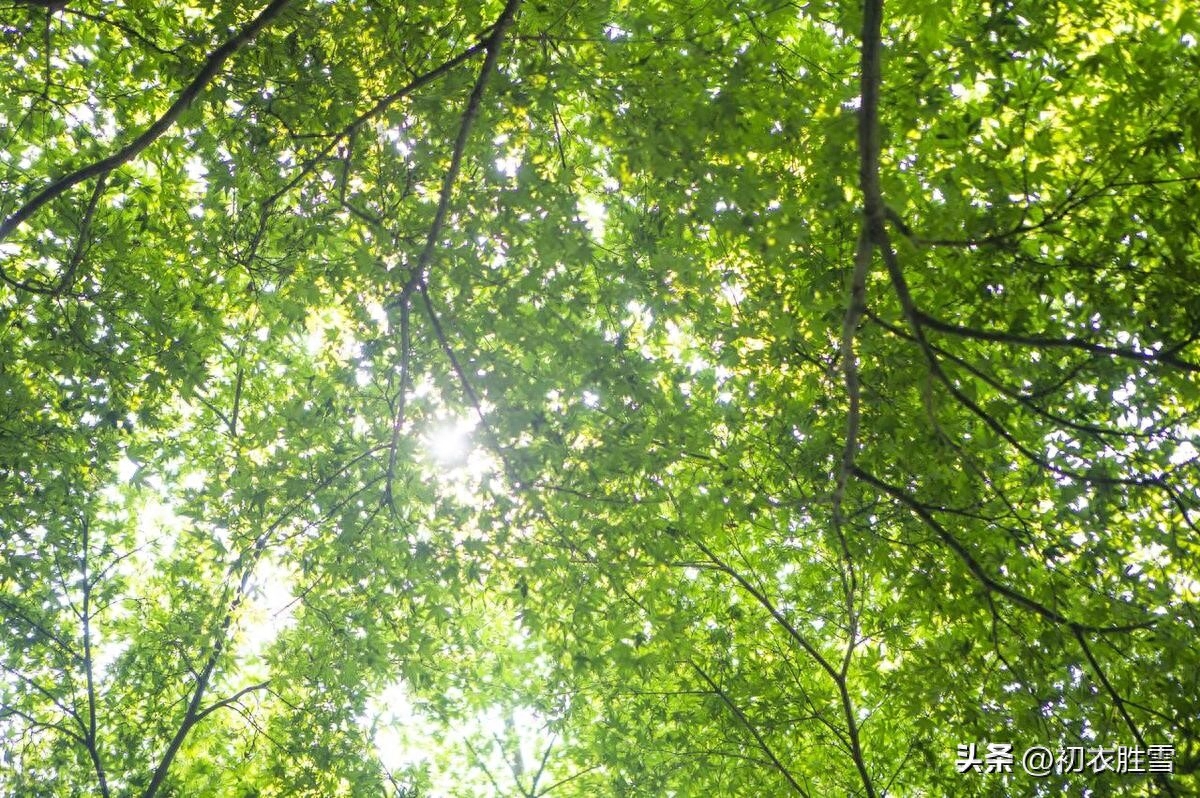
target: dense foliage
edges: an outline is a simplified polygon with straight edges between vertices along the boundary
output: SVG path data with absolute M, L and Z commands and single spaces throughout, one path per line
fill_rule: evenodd
M 1186 0 L 743 2 L 587 0 L 519 3 L 8 0 L 0 15 L 0 794 L 19 796 L 643 795 L 648 796 L 1189 795 L 1200 789 L 1200 420 L 1200 18 Z M 1171 772 L 1022 772 L 1022 750 L 1173 745 Z M 1008 772 L 958 772 L 959 745 L 1013 743 L 1017 765 Z

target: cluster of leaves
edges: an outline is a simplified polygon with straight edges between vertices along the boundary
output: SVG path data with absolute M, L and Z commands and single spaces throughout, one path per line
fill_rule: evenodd
M 1188 795 L 1200 786 L 1200 451 L 1200 45 L 1200 19 L 1185 2 L 824 2 L 320 3 L 280 0 L 215 4 L 8 0 L 0 12 L 0 638 L 0 792 L 15 795 L 763 795 Z M 1174 745 L 1173 773 L 957 773 L 956 745 L 986 741 L 1051 746 Z

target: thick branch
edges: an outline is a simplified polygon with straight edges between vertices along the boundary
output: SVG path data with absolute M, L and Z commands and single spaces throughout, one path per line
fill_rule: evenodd
M 403 337 L 407 338 L 409 317 L 413 292 L 419 292 L 423 300 L 437 340 L 450 362 L 463 388 L 466 398 L 474 408 L 481 423 L 491 435 L 479 401 L 442 327 L 428 291 L 426 279 L 445 226 L 453 193 L 471 131 L 480 110 L 485 90 L 498 61 L 505 34 L 513 22 L 522 0 L 508 0 L 484 45 L 486 55 L 466 106 L 453 147 L 450 163 L 443 177 L 437 208 L 422 250 L 403 287 L 388 304 L 389 309 L 399 309 Z M 391 478 L 395 467 L 395 455 L 400 427 L 394 425 L 393 434 L 392 459 L 389 463 L 389 499 Z M 407 363 L 409 342 L 401 341 L 403 362 Z
M 91 627 L 92 613 L 91 602 L 92 584 L 89 573 L 90 525 L 85 518 L 82 524 L 82 544 L 81 567 L 82 602 L 81 613 L 84 651 L 83 666 L 85 674 L 88 706 L 85 733 L 85 744 L 97 778 L 101 796 L 108 798 L 109 792 L 106 773 L 100 753 L 97 738 L 98 720 Z
M 498 60 L 505 33 L 513 21 L 522 0 L 508 0 L 491 33 L 485 43 L 486 56 L 468 101 L 453 148 L 450 163 L 443 177 L 437 208 L 424 246 L 405 286 L 398 300 L 405 301 L 424 281 L 441 236 L 448 212 L 454 186 L 460 171 L 465 150 L 474 122 L 478 115 L 486 87 Z
M 866 284 L 878 233 L 883 227 L 883 207 L 879 177 L 880 142 L 878 112 L 881 77 L 880 54 L 881 46 L 882 0 L 866 0 L 861 38 L 860 71 L 860 107 L 858 131 L 860 189 L 864 197 L 863 218 L 855 254 L 848 305 L 843 321 L 841 348 L 843 375 L 848 401 L 846 431 L 843 452 L 836 476 L 831 505 L 832 529 L 838 541 L 845 567 L 842 576 L 849 632 L 849 638 L 841 669 L 842 683 L 848 670 L 857 637 L 857 612 L 854 601 L 857 584 L 857 575 L 843 526 L 843 508 L 847 483 L 857 454 L 861 412 L 861 393 L 855 345 L 858 326 L 866 307 Z M 859 766 L 869 796 L 874 794 L 865 770 Z
M 858 134 L 860 187 L 864 196 L 864 213 L 872 228 L 883 223 L 884 208 L 881 194 L 879 173 L 880 159 L 880 138 L 878 113 L 881 82 L 881 33 L 883 9 L 883 0 L 865 0 L 863 10 L 863 22 L 861 34 L 860 73 L 860 100 Z
M 30 218 L 42 207 L 82 182 L 106 175 L 122 165 L 132 160 L 169 130 L 212 81 L 229 58 L 248 43 L 284 9 L 291 0 L 271 0 L 273 1 L 248 24 L 209 55 L 198 73 L 163 114 L 136 138 L 114 153 L 102 159 L 56 179 L 26 202 L 0 224 L 0 241 L 6 240 L 19 225 Z
M 247 592 L 253 567 L 253 559 L 245 567 L 219 627 L 215 635 L 212 649 L 196 679 L 190 700 L 177 729 L 162 756 L 141 798 L 154 798 L 163 784 L 174 759 L 191 730 L 214 706 L 202 711 L 201 706 L 206 696 L 209 685 L 228 642 L 230 629 Z M 255 546 L 255 552 L 260 552 L 262 548 Z

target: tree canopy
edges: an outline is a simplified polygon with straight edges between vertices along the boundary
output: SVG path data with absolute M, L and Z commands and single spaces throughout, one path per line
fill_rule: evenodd
M 1188 795 L 1200 790 L 1200 80 L 1200 17 L 1186 0 L 1003 0 L 427 2 L 0 0 L 0 386 L 0 793 L 16 796 L 797 796 Z M 1046 775 L 1028 773 L 1021 752 L 1040 745 L 1057 758 Z M 1061 752 L 1082 748 L 1090 765 L 1063 767 Z M 1097 767 L 1104 748 L 1127 759 Z

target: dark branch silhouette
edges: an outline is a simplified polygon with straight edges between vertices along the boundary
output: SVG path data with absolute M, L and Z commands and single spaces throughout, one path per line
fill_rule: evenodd
M 29 219 L 42 207 L 82 182 L 103 176 L 135 158 L 168 131 L 209 85 L 229 58 L 252 40 L 279 15 L 291 0 L 274 0 L 249 23 L 210 54 L 205 60 L 200 70 L 161 116 L 133 140 L 107 157 L 62 176 L 43 188 L 0 223 L 0 242 L 6 240 L 21 224 Z

